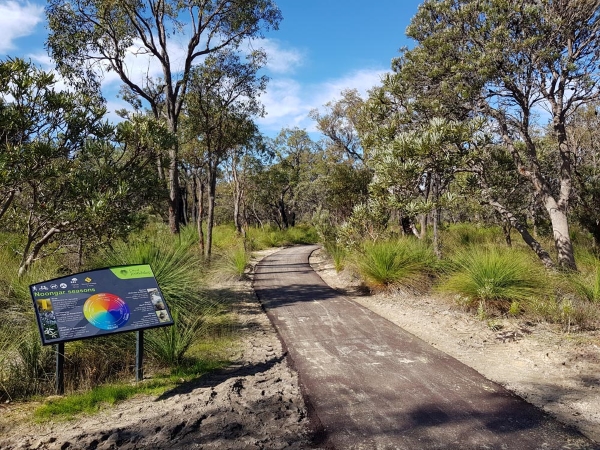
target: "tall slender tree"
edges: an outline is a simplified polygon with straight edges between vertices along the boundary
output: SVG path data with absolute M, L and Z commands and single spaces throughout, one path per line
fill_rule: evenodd
M 115 72 L 131 94 L 147 103 L 155 116 L 166 121 L 172 134 L 176 134 L 186 92 L 194 63 L 208 55 L 224 49 L 235 49 L 246 40 L 259 37 L 263 29 L 277 28 L 282 15 L 273 0 L 49 0 L 47 10 L 50 31 L 47 46 L 61 73 L 78 85 L 94 89 L 99 89 L 102 72 Z M 179 178 L 179 152 L 176 143 L 169 151 L 169 221 L 172 232 L 178 232 L 180 199 Z M 156 77 L 148 70 L 145 75 L 138 78 L 132 68 L 136 56 L 148 57 L 149 65 L 158 65 L 161 75 Z M 188 41 L 186 45 L 179 46 L 182 40 Z
M 191 75 L 190 88 L 186 98 L 186 131 L 188 141 L 196 141 L 197 148 L 204 152 L 208 183 L 208 208 L 205 253 L 209 257 L 212 251 L 212 231 L 214 223 L 214 215 L 218 170 L 230 152 L 239 146 L 245 145 L 252 141 L 259 132 L 252 118 L 264 114 L 264 109 L 258 100 L 259 95 L 265 90 L 267 80 L 265 76 L 257 76 L 257 72 L 265 61 L 263 52 L 253 52 L 244 63 L 238 53 L 223 51 L 208 57 L 201 66 L 196 67 Z

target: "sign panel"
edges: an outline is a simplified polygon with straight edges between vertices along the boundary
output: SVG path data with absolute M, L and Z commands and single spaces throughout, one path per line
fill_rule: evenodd
M 108 334 L 172 325 L 172 317 L 152 271 L 149 265 L 131 265 L 114 267 L 89 271 L 30 285 L 30 289 L 43 345 L 96 337 Z

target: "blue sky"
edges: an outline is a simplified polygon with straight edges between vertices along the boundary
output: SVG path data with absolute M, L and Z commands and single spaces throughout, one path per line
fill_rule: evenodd
M 405 36 L 405 29 L 417 10 L 420 0 L 374 0 L 370 2 L 351 0 L 278 0 L 284 18 L 278 31 L 269 32 L 259 44 L 268 52 L 269 62 L 265 71 L 271 79 L 263 100 L 267 113 L 266 117 L 258 120 L 261 131 L 272 137 L 285 127 L 300 127 L 314 133 L 314 124 L 307 116 L 309 111 L 335 99 L 343 89 L 355 88 L 364 93 L 379 82 L 381 75 L 389 70 L 391 59 L 398 55 L 398 49 L 411 43 Z M 0 57 L 13 56 L 29 58 L 48 69 L 53 66 L 44 49 L 44 42 L 47 35 L 43 1 L 0 0 Z M 110 111 L 126 106 L 115 95 L 120 84 L 118 78 L 107 76 L 102 85 Z

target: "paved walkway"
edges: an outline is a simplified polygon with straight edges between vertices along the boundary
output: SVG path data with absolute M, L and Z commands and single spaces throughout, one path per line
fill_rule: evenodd
M 319 445 L 340 450 L 353 449 L 563 449 L 600 449 L 576 431 L 554 420 L 523 400 L 456 360 L 328 287 L 308 264 L 308 257 L 318 246 L 304 246 L 285 249 L 263 259 L 256 269 L 254 288 L 288 350 L 291 361 L 297 371 L 316 428 Z

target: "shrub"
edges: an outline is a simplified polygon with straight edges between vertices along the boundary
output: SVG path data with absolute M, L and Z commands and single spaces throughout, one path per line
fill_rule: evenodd
M 164 365 L 171 366 L 175 366 L 181 363 L 185 354 L 198 337 L 203 325 L 204 321 L 202 316 L 190 317 L 182 314 L 175 309 L 172 313 L 174 325 L 151 330 L 145 334 L 145 347 L 149 353 L 158 362 Z
M 318 236 L 316 230 L 312 227 L 305 225 L 297 225 L 299 226 L 281 230 L 277 228 L 268 226 L 261 228 L 250 228 L 246 235 L 247 242 L 251 243 L 250 250 L 259 250 L 269 248 L 298 244 L 310 244 L 318 242 Z
M 250 261 L 250 257 L 249 253 L 245 251 L 243 247 L 232 247 L 232 248 L 225 250 L 225 252 L 216 256 L 211 265 L 211 272 L 212 276 L 216 281 L 235 280 L 243 280 L 245 273 Z
M 3 396 L 13 400 L 26 398 L 33 395 L 44 394 L 50 392 L 54 378 L 53 353 L 51 347 L 42 347 L 37 330 L 29 328 L 12 347 L 11 351 L 6 354 L 8 357 L 5 362 L 0 373 L 0 386 L 4 392 Z
M 202 282 L 202 276 L 203 263 L 196 251 L 193 239 L 179 241 L 177 236 L 166 234 L 158 234 L 151 242 L 135 240 L 129 243 L 122 243 L 114 245 L 112 249 L 105 252 L 93 263 L 95 267 L 100 267 L 135 264 L 150 264 L 166 301 L 170 308 L 184 310 L 193 310 L 197 302 Z
M 571 274 L 567 275 L 573 288 L 580 298 L 584 299 L 590 302 L 599 303 L 600 301 L 600 260 L 593 270 L 584 270 L 580 273 Z
M 593 253 L 589 249 L 593 247 L 576 247 L 576 259 L 579 272 L 568 272 L 562 274 L 562 288 L 567 292 L 582 300 L 594 303 L 600 302 L 600 259 Z
M 444 245 L 450 254 L 454 253 L 468 246 L 497 244 L 500 245 L 504 244 L 504 237 L 500 228 L 496 226 L 488 227 L 482 227 L 467 223 L 450 224 L 444 234 Z
M 548 287 L 549 280 L 540 264 L 533 261 L 529 255 L 523 252 L 507 248 L 489 247 L 471 247 L 457 253 L 452 259 L 448 267 L 449 275 L 439 286 L 440 290 L 457 294 L 470 300 L 472 306 L 477 305 L 480 301 L 492 303 L 504 311 L 510 310 L 514 301 L 524 305 L 533 298 L 547 296 L 552 292 Z
M 325 248 L 326 252 L 330 255 L 333 260 L 334 266 L 337 273 L 341 272 L 344 268 L 347 255 L 347 250 L 342 246 L 335 243 L 328 243 L 330 244 L 325 244 Z
M 354 257 L 358 271 L 369 287 L 376 289 L 400 287 L 406 287 L 421 290 L 427 286 L 429 276 L 434 273 L 437 263 L 432 250 L 419 241 L 409 238 L 405 238 L 395 241 L 388 241 L 365 244 L 359 254 Z

